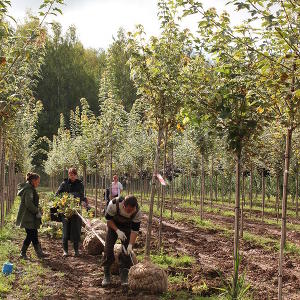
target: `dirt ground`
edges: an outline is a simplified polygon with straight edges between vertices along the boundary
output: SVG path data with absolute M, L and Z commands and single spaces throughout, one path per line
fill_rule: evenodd
M 183 273 L 188 280 L 168 286 L 170 291 L 189 291 L 192 295 L 192 290 L 205 282 L 207 288 L 203 295 L 208 296 L 216 293 L 216 288 L 222 285 L 221 275 L 229 279 L 233 270 L 232 262 L 233 238 L 227 236 L 216 230 L 201 229 L 189 222 L 180 222 L 169 220 L 163 222 L 163 246 L 165 252 L 175 255 L 186 254 L 195 258 L 196 262 L 190 267 L 177 269 L 169 267 L 167 272 L 172 275 Z M 113 276 L 113 285 L 106 289 L 101 287 L 103 273 L 100 265 L 101 257 L 88 255 L 83 252 L 82 245 L 80 246 L 81 256 L 77 258 L 73 257 L 72 245 L 69 245 L 71 256 L 62 258 L 62 248 L 60 240 L 52 239 L 42 236 L 41 240 L 44 250 L 50 255 L 41 263 L 51 271 L 33 280 L 35 285 L 46 285 L 51 291 L 51 296 L 47 296 L 42 299 L 159 299 L 159 296 L 149 295 L 143 293 L 137 294 L 120 287 L 118 276 Z M 278 253 L 253 244 L 249 242 L 241 242 L 240 248 L 241 260 L 241 267 L 246 273 L 246 279 L 251 285 L 251 291 L 255 300 L 277 299 L 277 285 Z M 286 255 L 284 265 L 284 289 L 285 299 L 294 300 L 300 300 L 300 256 Z M 280 229 L 273 225 L 267 225 L 257 221 L 245 220 L 245 230 L 258 235 L 279 239 Z M 233 217 L 218 216 L 211 213 L 205 213 L 204 218 L 209 219 L 216 224 L 229 228 L 233 226 Z M 136 253 L 142 253 L 145 240 L 147 221 L 147 215 L 144 213 L 141 231 L 136 247 Z M 156 250 L 158 237 L 158 218 L 153 219 L 153 234 L 151 248 Z M 288 240 L 300 245 L 300 232 L 288 232 Z M 197 214 L 197 211 L 176 206 L 175 211 L 190 215 Z M 12 293 L 7 299 L 16 299 Z M 17 287 L 18 279 L 15 284 Z

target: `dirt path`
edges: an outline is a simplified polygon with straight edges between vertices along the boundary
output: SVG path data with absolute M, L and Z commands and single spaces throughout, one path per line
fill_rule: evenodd
M 263 236 L 274 239 L 279 242 L 281 234 L 281 228 L 274 224 L 268 224 L 261 221 L 249 218 L 245 216 L 244 219 L 244 230 L 259 236 Z M 233 229 L 234 220 L 234 216 L 225 216 L 214 214 L 215 213 L 204 212 L 204 219 L 207 220 L 213 221 L 213 223 L 223 226 L 227 228 Z M 295 230 L 287 230 L 287 240 L 295 244 L 300 248 L 300 232 Z M 189 216 L 195 216 L 199 215 L 199 211 L 191 208 L 185 208 L 178 206 L 174 206 L 174 211 L 177 212 L 183 213 Z
M 203 280 L 210 286 L 220 286 L 219 272 L 223 273 L 225 276 L 230 277 L 233 271 L 232 260 L 233 242 L 231 238 L 224 237 L 216 231 L 199 229 L 188 223 L 177 222 L 168 220 L 163 222 L 163 239 L 166 252 L 173 252 L 185 253 L 196 258 L 197 262 L 189 272 L 191 284 L 198 284 Z M 251 283 L 252 289 L 254 293 L 254 299 L 277 299 L 277 269 L 278 253 L 274 251 L 266 251 L 261 247 L 253 245 L 248 242 L 241 242 L 240 249 L 240 253 L 242 257 L 242 269 L 246 271 L 246 275 L 247 281 Z M 299 300 L 300 290 L 300 259 L 286 254 L 284 266 L 284 292 L 288 300 Z M 158 219 L 154 217 L 154 236 L 157 237 L 158 225 Z M 145 223 L 148 217 L 144 216 Z

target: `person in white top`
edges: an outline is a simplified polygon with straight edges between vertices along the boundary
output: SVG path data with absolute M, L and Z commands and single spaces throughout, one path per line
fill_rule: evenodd
M 112 199 L 116 197 L 120 197 L 121 193 L 123 189 L 123 188 L 122 184 L 118 181 L 118 176 L 116 175 L 113 176 L 113 181 L 111 187 L 111 199 Z

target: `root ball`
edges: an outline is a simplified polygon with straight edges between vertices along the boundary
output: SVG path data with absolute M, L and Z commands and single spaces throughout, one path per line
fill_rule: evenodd
M 129 277 L 128 281 L 130 289 L 134 291 L 146 291 L 155 294 L 166 292 L 168 287 L 168 281 L 166 272 L 161 268 L 148 261 L 144 261 L 135 265 L 130 268 L 129 273 Z
M 89 232 L 86 236 L 83 242 L 83 247 L 86 252 L 91 255 L 99 255 L 103 252 L 104 248 L 104 246 L 98 238 L 91 232 Z M 101 230 L 98 230 L 96 231 L 99 236 L 105 240 L 106 232 L 105 232 Z

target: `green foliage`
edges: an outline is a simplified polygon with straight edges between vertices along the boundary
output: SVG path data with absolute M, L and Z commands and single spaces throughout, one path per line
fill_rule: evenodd
M 235 269 L 234 271 L 237 276 L 237 281 L 235 282 L 233 277 L 231 281 L 227 281 L 223 279 L 224 284 L 224 288 L 222 288 L 218 289 L 222 291 L 221 297 L 224 295 L 225 299 L 232 300 L 232 299 L 237 300 L 245 300 L 250 299 L 249 292 L 250 286 L 251 285 L 246 283 L 245 273 L 238 275 L 240 260 L 239 256 L 237 256 L 234 267 Z

